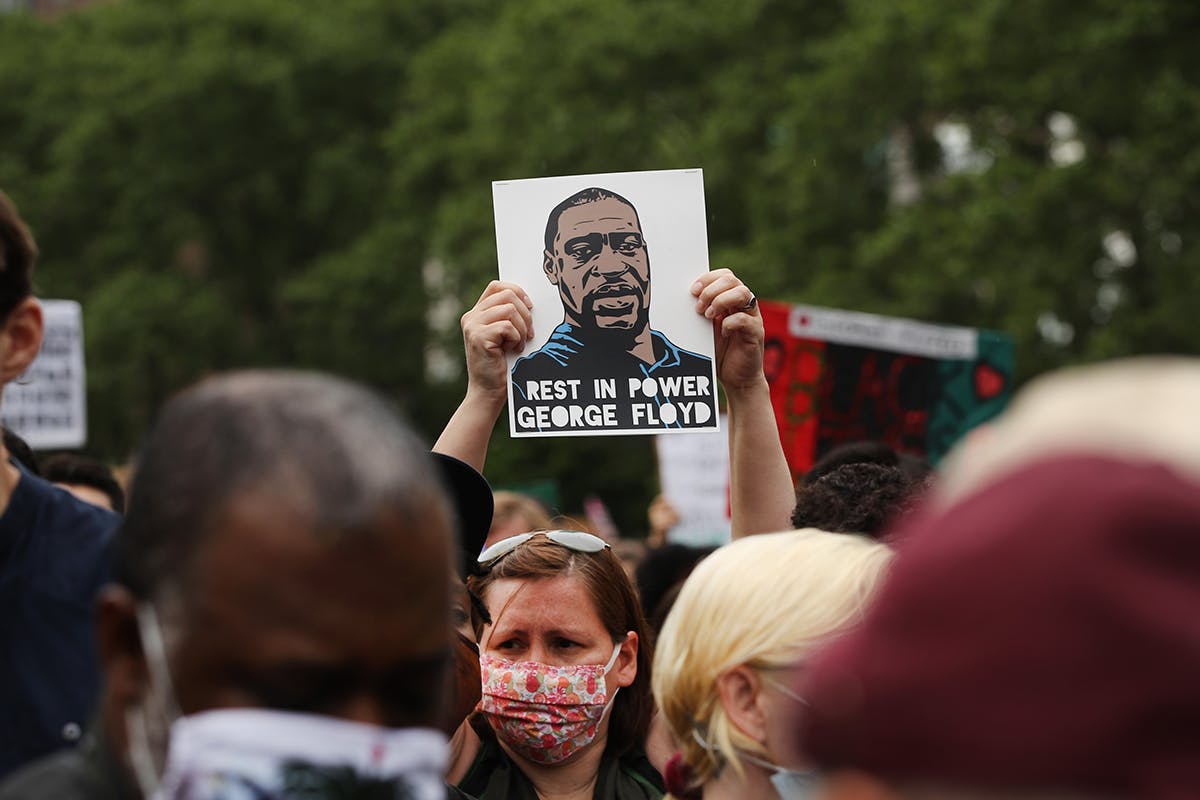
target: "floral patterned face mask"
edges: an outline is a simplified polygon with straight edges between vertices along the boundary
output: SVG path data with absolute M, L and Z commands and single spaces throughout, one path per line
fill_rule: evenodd
M 616 696 L 616 690 L 609 698 L 604 679 L 614 664 L 622 646 L 618 642 L 607 664 L 555 666 L 531 661 L 513 662 L 485 654 L 481 656 L 482 696 L 480 707 L 499 737 L 513 750 L 531 761 L 541 764 L 553 764 L 563 761 L 593 741 L 600 723 Z

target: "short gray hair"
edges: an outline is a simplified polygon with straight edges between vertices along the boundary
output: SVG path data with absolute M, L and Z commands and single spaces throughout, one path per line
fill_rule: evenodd
M 311 519 L 311 532 L 341 536 L 369 530 L 383 509 L 414 519 L 428 519 L 431 507 L 450 520 L 447 502 L 428 451 L 389 405 L 368 389 L 322 373 L 258 370 L 231 373 L 204 381 L 170 400 L 149 435 L 139 459 L 126 516 L 116 544 L 116 578 L 141 599 L 155 599 L 184 583 L 198 548 L 234 499 L 248 492 L 263 492 L 288 502 L 290 511 Z

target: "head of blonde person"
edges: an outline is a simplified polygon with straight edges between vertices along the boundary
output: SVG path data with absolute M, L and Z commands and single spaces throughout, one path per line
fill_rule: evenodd
M 703 785 L 728 769 L 743 780 L 748 766 L 774 765 L 799 770 L 790 734 L 803 703 L 793 688 L 805 661 L 823 644 L 860 621 L 892 555 L 889 547 L 858 536 L 809 529 L 753 536 L 722 547 L 702 562 L 687 579 L 656 643 L 652 693 L 681 751 L 691 787 Z

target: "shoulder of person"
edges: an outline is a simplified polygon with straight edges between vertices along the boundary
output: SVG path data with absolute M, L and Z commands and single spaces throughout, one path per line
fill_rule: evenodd
M 40 477 L 22 469 L 20 478 L 0 519 L 0 529 L 34 525 L 50 534 L 62 533 L 77 536 L 98 536 L 102 539 L 112 535 L 120 522 L 120 516 L 113 512 L 88 503 Z
M 28 566 L 27 574 L 41 576 L 34 583 L 49 591 L 74 597 L 79 592 L 87 593 L 86 602 L 91 603 L 91 592 L 109 579 L 111 546 L 121 518 L 116 514 L 83 501 L 37 476 L 22 470 L 20 479 L 0 519 L 0 532 L 7 541 L 8 559 L 24 561 Z
M 659 800 L 665 793 L 661 778 L 640 750 L 634 750 L 619 756 L 606 755 L 600 764 L 594 796 L 599 800 Z
M 662 797 L 665 793 L 665 786 L 661 775 L 653 766 L 642 750 L 638 749 L 627 753 L 620 759 L 621 770 L 635 782 L 645 792 L 647 797 Z

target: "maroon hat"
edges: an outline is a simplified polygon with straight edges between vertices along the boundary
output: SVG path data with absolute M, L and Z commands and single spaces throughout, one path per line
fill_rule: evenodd
M 811 704 L 803 724 L 805 753 L 826 769 L 855 768 L 900 784 L 927 783 L 962 788 L 1090 792 L 1145 797 L 1200 796 L 1200 487 L 1161 464 L 1087 455 L 1057 455 L 1023 467 L 947 509 L 929 509 L 909 520 L 903 546 L 865 624 L 831 646 L 813 665 L 804 691 Z

